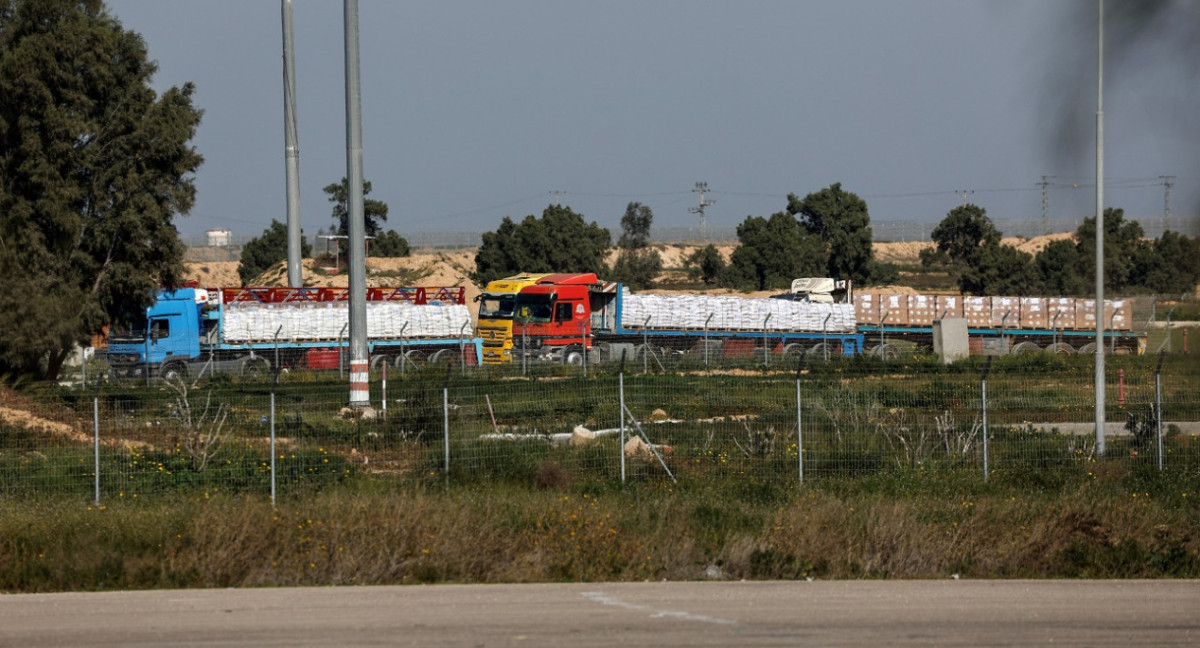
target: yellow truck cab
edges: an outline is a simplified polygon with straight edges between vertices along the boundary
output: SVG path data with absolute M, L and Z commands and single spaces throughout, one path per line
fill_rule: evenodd
M 517 294 L 525 287 L 533 285 L 548 275 L 544 273 L 523 273 L 490 282 L 476 300 L 479 304 L 477 322 L 477 336 L 482 338 L 484 364 L 499 364 L 511 362 L 513 343 L 512 334 L 513 312 Z

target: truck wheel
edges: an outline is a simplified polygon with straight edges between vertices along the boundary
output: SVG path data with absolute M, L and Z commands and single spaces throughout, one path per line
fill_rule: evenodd
M 250 378 L 260 378 L 268 374 L 270 370 L 270 364 L 266 359 L 259 357 L 247 357 L 240 362 L 238 373 L 242 376 Z
M 891 360 L 898 359 L 899 355 L 898 349 L 893 345 L 884 343 L 875 347 L 870 352 L 871 356 L 887 360 Z
M 805 349 L 801 343 L 789 343 L 783 347 L 783 356 L 786 358 L 794 358 L 804 353 Z
M 807 355 L 814 357 L 820 357 L 822 360 L 828 356 L 832 357 L 832 349 L 826 343 L 822 342 L 815 345 L 807 350 Z
M 658 348 L 653 344 L 646 345 L 636 345 L 634 356 L 639 360 L 648 354 L 651 357 L 656 357 L 658 354 Z
M 383 366 L 392 363 L 393 358 L 389 356 L 380 354 L 372 357 L 369 367 L 371 372 L 381 371 Z
M 1090 343 L 1086 344 L 1079 348 L 1078 353 L 1082 355 L 1095 355 L 1096 347 L 1094 342 Z
M 584 358 L 583 353 L 583 348 L 579 346 L 571 346 L 564 351 L 563 358 L 564 364 L 570 365 L 581 366 Z
M 1064 342 L 1049 344 L 1045 349 L 1046 353 L 1063 354 L 1074 354 L 1076 351 L 1072 345 Z
M 181 381 L 187 379 L 187 368 L 183 363 L 175 362 L 171 362 L 162 367 L 160 375 L 164 381 L 173 382 L 179 380 Z
M 402 355 L 397 357 L 395 364 L 396 368 L 409 367 L 416 368 L 424 365 L 426 361 L 426 356 L 422 351 L 416 350 L 409 350 Z
M 1016 355 L 1041 352 L 1042 348 L 1037 344 L 1033 342 L 1025 341 L 1027 342 L 1021 342 L 1013 346 L 1011 352 L 1012 354 Z
M 441 349 L 434 353 L 430 361 L 431 364 L 457 366 L 459 358 L 456 351 L 449 349 Z

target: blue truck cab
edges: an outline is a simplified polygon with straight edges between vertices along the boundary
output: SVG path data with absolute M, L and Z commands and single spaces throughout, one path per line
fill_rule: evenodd
M 107 358 L 113 373 L 119 377 L 144 376 L 147 371 L 151 376 L 169 377 L 183 374 L 187 371 L 187 365 L 201 357 L 200 343 L 207 327 L 205 316 L 207 297 L 206 291 L 188 287 L 161 291 L 157 295 L 155 303 L 147 309 L 145 317 L 131 322 L 128 328 L 116 330 L 110 334 Z

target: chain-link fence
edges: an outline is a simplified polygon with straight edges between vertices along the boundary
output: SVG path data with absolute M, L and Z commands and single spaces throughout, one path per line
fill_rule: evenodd
M 717 480 L 793 483 L 905 471 L 915 475 L 963 471 L 988 479 L 1035 476 L 1042 479 L 1089 474 L 1097 465 L 1118 463 L 1150 470 L 1195 470 L 1200 462 L 1200 371 L 1191 356 L 1112 357 L 1107 370 L 1105 429 L 1102 448 L 1096 434 L 1091 358 L 1040 356 L 972 360 L 946 367 L 926 359 L 798 358 L 793 365 L 711 369 L 614 363 L 588 368 L 569 366 L 460 370 L 429 366 L 397 375 L 373 374 L 370 410 L 345 408 L 348 386 L 333 372 L 303 372 L 260 381 L 220 375 L 196 384 L 161 382 L 5 390 L 0 405 L 0 492 L 7 494 L 73 493 L 97 498 L 146 498 L 165 491 L 192 489 L 200 496 L 215 491 L 300 496 L 315 489 L 382 484 L 403 485 L 493 481 L 554 488 L 573 483 L 661 480 L 692 488 Z

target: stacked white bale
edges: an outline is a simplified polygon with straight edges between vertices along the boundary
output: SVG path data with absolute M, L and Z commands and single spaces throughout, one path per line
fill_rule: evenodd
M 729 296 L 683 295 L 655 295 L 633 294 L 626 291 L 622 298 L 622 327 L 627 328 L 643 328 L 666 330 L 688 329 L 701 330 L 706 327 L 710 330 L 744 330 L 786 332 L 792 331 L 841 333 L 855 331 L 856 323 L 854 305 L 804 302 L 767 298 L 748 298 Z
M 275 340 L 277 330 L 279 341 L 303 341 L 334 340 L 347 336 L 348 306 L 345 302 L 315 304 L 232 304 L 225 308 L 223 325 L 224 341 L 228 343 L 260 342 Z M 399 338 L 402 330 L 404 338 L 452 338 L 469 333 L 470 314 L 466 306 L 459 303 L 417 305 L 407 302 L 367 302 L 366 307 L 368 336 L 373 339 Z

